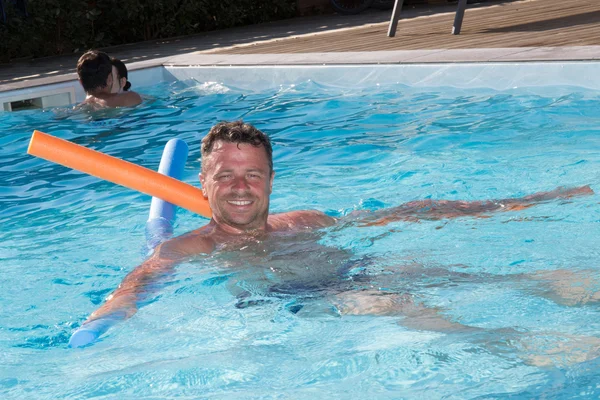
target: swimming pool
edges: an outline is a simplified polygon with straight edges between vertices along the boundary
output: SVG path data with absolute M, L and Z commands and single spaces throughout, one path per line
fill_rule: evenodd
M 419 331 L 402 326 L 400 316 L 339 316 L 317 298 L 297 313 L 290 311 L 298 300 L 293 296 L 268 296 L 263 285 L 269 281 L 268 264 L 251 271 L 221 267 L 227 260 L 216 256 L 182 265 L 132 319 L 113 328 L 95 345 L 82 349 L 67 349 L 69 334 L 93 311 L 135 265 L 143 261 L 144 229 L 149 203 L 148 197 L 25 155 L 31 130 L 37 129 L 156 170 L 164 144 L 172 137 L 184 138 L 191 147 L 184 181 L 197 182 L 199 140 L 216 121 L 244 118 L 272 136 L 276 174 L 271 211 L 314 208 L 340 216 L 357 209 L 379 209 L 419 198 L 476 200 L 520 196 L 561 186 L 591 185 L 598 192 L 600 97 L 595 87 L 506 85 L 502 87 L 440 86 L 431 72 L 427 85 L 403 83 L 401 77 L 358 81 L 333 70 L 325 72 L 339 80 L 310 78 L 304 69 L 293 84 L 254 79 L 257 90 L 242 84 L 242 80 L 218 77 L 222 70 L 205 70 L 214 80 L 195 73 L 197 82 L 171 69 L 177 79 L 138 89 L 154 99 L 134 110 L 73 115 L 63 110 L 26 111 L 3 115 L 0 140 L 5 155 L 0 165 L 2 206 L 0 248 L 3 269 L 0 302 L 0 392 L 3 398 L 141 398 L 146 397 L 239 398 L 407 398 L 598 397 L 598 347 L 578 339 L 598 336 L 597 303 L 567 307 L 541 295 L 539 284 L 510 278 L 519 274 L 562 269 L 581 271 L 591 280 L 600 279 L 598 242 L 600 214 L 597 195 L 547 203 L 520 211 L 444 221 L 399 222 L 383 227 L 352 227 L 325 231 L 319 242 L 325 248 L 343 249 L 357 259 L 369 260 L 366 273 L 388 281 L 390 289 L 411 293 L 456 322 L 487 329 L 479 335 Z M 202 218 L 180 209 L 175 232 L 181 234 L 207 222 Z M 257 304 L 240 308 L 230 283 L 246 288 Z M 575 349 L 555 352 L 547 366 L 533 365 L 562 343 L 576 343 Z M 309 268 L 311 246 L 291 247 L 289 259 L 308 260 Z M 470 273 L 473 279 L 448 280 L 452 272 Z M 401 275 L 416 265 L 423 273 Z M 256 69 L 257 76 L 273 77 L 269 71 Z M 508 334 L 501 328 L 514 328 L 519 334 Z

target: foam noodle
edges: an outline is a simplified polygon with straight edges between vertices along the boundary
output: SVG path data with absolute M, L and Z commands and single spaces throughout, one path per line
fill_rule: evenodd
M 210 218 L 212 214 L 208 203 L 200 189 L 175 179 L 140 166 L 52 136 L 36 130 L 33 134 L 29 145 L 28 152 L 30 154 L 132 189 L 154 196 L 181 207 Z

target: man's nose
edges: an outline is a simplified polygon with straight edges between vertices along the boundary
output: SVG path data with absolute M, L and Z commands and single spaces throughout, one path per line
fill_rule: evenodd
M 235 177 L 234 180 L 232 187 L 235 190 L 247 190 L 249 187 L 249 185 L 248 185 L 245 177 Z

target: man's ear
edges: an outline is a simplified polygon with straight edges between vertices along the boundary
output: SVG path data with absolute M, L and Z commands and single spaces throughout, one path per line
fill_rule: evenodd
M 272 193 L 273 182 L 274 180 L 275 175 L 275 171 L 272 171 L 269 184 L 269 192 Z
M 202 188 L 203 195 L 205 198 L 209 198 L 208 197 L 205 184 L 205 179 L 201 172 L 200 174 L 199 172 L 199 178 Z

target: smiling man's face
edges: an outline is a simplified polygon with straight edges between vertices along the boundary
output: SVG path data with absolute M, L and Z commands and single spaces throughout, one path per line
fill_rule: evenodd
M 213 219 L 223 228 L 235 233 L 246 232 L 259 229 L 265 229 L 269 211 L 269 199 L 272 189 L 274 173 L 271 173 L 266 151 L 263 146 L 256 146 L 244 143 L 231 143 L 217 140 L 209 156 L 202 160 L 203 167 L 200 179 L 204 195 L 208 200 L 212 209 Z

